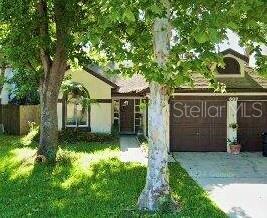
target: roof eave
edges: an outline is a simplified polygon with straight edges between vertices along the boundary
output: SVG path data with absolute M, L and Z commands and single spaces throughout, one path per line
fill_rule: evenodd
M 90 74 L 104 82 L 109 85 L 113 88 L 115 89 L 119 88 L 116 84 L 111 81 L 100 74 L 95 72 L 89 68 L 85 66 L 82 66 L 83 69 Z

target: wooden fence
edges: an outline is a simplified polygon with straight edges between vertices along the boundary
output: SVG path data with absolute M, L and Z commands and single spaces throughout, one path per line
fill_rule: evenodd
M 38 124 L 40 123 L 40 109 L 39 105 L 15 105 L 10 104 L 6 105 L 0 105 L 0 123 L 4 125 L 4 130 L 7 134 L 18 135 L 23 135 L 28 133 L 29 129 L 29 124 L 30 122 L 34 122 Z

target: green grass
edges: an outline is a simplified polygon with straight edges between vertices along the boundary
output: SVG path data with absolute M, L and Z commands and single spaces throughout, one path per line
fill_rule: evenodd
M 29 216 L 36 217 L 141 217 L 155 216 L 174 217 L 225 217 L 225 214 L 218 209 L 207 197 L 205 192 L 196 184 L 178 164 L 170 164 L 170 180 L 173 194 L 181 203 L 182 208 L 180 212 L 176 214 L 142 214 L 137 211 L 135 207 L 138 197 L 145 183 L 146 167 L 139 164 L 127 164 L 119 161 L 119 148 L 117 144 L 85 144 L 87 143 L 61 145 L 58 155 L 58 161 L 56 165 L 45 165 L 41 164 L 35 165 L 33 157 L 35 153 L 36 144 L 32 144 L 29 138 L 23 138 L 8 136 L 0 136 L 0 217 L 25 217 Z

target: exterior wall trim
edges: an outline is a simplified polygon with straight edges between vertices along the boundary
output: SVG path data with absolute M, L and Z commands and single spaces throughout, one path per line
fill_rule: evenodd
M 238 52 L 230 48 L 229 48 L 225 50 L 220 52 L 222 55 L 226 55 L 230 54 L 234 56 L 239 58 L 247 63 L 249 62 L 249 57 Z
M 233 98 L 234 99 L 229 99 L 227 102 L 227 135 L 227 139 L 232 141 L 237 138 L 237 129 L 234 129 L 230 127 L 230 124 L 237 123 L 237 99 Z M 227 141 L 227 150 L 228 152 L 228 147 L 229 143 L 228 140 Z
M 91 99 L 97 103 L 112 103 L 112 99 Z
M 146 99 L 146 96 L 112 96 L 112 100 L 127 99 Z
M 241 93 L 243 92 L 231 93 L 200 93 L 202 92 L 196 93 L 191 93 L 187 92 L 189 93 L 173 93 L 173 96 L 267 96 L 267 92 L 247 92 Z
M 112 99 L 91 99 L 91 100 L 96 102 L 97 103 L 112 103 Z M 58 103 L 61 103 L 65 100 L 62 99 L 58 99 Z

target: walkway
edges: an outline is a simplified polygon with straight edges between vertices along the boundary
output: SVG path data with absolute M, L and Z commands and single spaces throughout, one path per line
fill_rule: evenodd
M 136 138 L 136 136 L 130 135 L 124 135 L 120 136 L 121 157 L 121 161 L 126 162 L 137 162 L 145 164 L 147 164 L 147 159 L 142 151 L 138 142 Z

